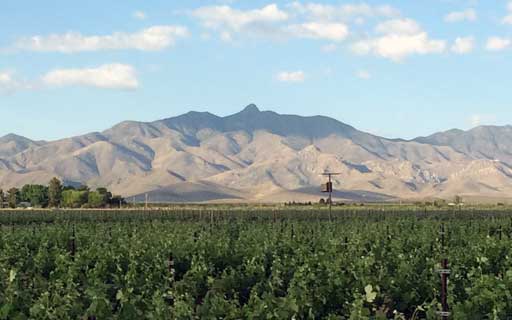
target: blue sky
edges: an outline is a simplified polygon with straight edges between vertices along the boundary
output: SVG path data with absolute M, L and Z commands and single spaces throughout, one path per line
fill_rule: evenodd
M 512 92 L 509 81 L 512 69 L 512 2 L 464 0 L 396 1 L 256 1 L 252 0 L 210 1 L 181 0 L 165 1 L 68 1 L 4 0 L 0 5 L 0 111 L 2 121 L 0 135 L 13 132 L 34 139 L 54 139 L 105 129 L 123 120 L 149 121 L 178 115 L 192 110 L 207 111 L 220 115 L 227 115 L 238 111 L 251 102 L 263 109 L 303 115 L 327 115 L 367 131 L 388 137 L 410 138 L 456 127 L 464 129 L 483 124 L 512 124 Z

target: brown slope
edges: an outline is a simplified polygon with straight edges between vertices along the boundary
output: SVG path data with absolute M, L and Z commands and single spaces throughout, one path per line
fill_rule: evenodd
M 461 193 L 505 196 L 509 194 L 510 173 L 506 162 L 482 162 L 482 154 L 494 151 L 504 157 L 508 151 L 506 134 L 499 138 L 498 129 L 471 132 L 479 137 L 478 143 L 471 146 L 472 138 L 461 145 L 455 138 L 431 138 L 431 143 L 420 138 L 413 141 L 391 140 L 369 134 L 332 119 L 321 117 L 302 117 L 258 110 L 255 106 L 249 106 L 243 111 L 225 118 L 208 113 L 193 112 L 177 117 L 150 123 L 124 122 L 105 131 L 42 144 L 28 145 L 0 161 L 0 185 L 4 188 L 29 182 L 45 183 L 54 174 L 67 181 L 87 183 L 92 186 L 106 186 L 126 196 L 155 192 L 164 198 L 166 191 L 171 199 L 200 199 L 201 193 L 206 198 L 240 198 L 256 201 L 282 198 L 285 194 L 310 197 L 324 179 L 319 175 L 327 169 L 342 173 L 335 180 L 336 187 L 345 190 L 348 196 L 353 189 L 360 194 L 366 192 L 383 198 L 449 197 Z M 215 195 L 214 189 L 224 190 Z M 180 188 L 187 189 L 187 196 Z

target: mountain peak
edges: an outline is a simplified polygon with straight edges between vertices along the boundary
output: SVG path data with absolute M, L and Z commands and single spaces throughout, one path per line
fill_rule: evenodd
M 10 139 L 25 138 L 23 137 L 13 133 L 9 133 L 1 137 L 0 138 L 5 139 Z
M 249 104 L 249 105 L 245 107 L 242 111 L 244 113 L 259 113 L 260 111 L 260 109 L 254 104 Z
M 7 135 L 0 137 L 0 141 L 3 142 L 3 143 L 12 141 L 17 142 L 31 142 L 33 141 L 27 138 L 13 133 L 12 133 L 7 134 Z
M 221 116 L 206 112 L 193 112 L 153 122 L 123 122 L 102 133 L 93 133 L 51 142 L 31 142 L 12 134 L 0 139 L 0 187 L 6 188 L 27 183 L 45 183 L 55 175 L 66 181 L 74 181 L 95 186 L 105 186 L 117 193 L 127 196 L 158 192 L 171 201 L 198 201 L 243 199 L 239 201 L 285 201 L 305 199 L 312 200 L 321 196 L 316 189 L 321 179 L 318 174 L 329 168 L 343 173 L 344 200 L 368 201 L 372 193 L 380 201 L 392 198 L 416 199 L 427 198 L 450 198 L 457 194 L 480 199 L 510 199 L 512 194 L 512 127 L 481 127 L 470 131 L 452 130 L 409 141 L 386 139 L 366 133 L 337 120 L 323 116 L 301 116 L 290 114 L 280 114 L 265 108 L 261 111 L 253 103 L 231 115 Z

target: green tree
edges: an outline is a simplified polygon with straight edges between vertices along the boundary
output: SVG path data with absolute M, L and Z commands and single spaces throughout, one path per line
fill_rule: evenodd
M 21 190 L 20 195 L 20 201 L 30 202 L 32 206 L 37 207 L 44 207 L 48 205 L 48 187 L 41 185 L 24 185 Z
M 19 190 L 16 188 L 12 188 L 8 190 L 7 200 L 10 208 L 16 208 L 19 203 Z
M 88 197 L 88 201 L 87 203 L 89 207 L 94 208 L 99 208 L 104 207 L 108 204 L 106 194 L 98 192 L 99 191 L 95 191 L 93 192 L 89 192 Z
M 89 191 L 67 190 L 66 190 L 62 192 L 62 199 L 61 204 L 63 207 L 70 208 L 79 208 L 86 204 L 87 204 L 88 201 Z
M 61 205 L 62 197 L 62 185 L 61 181 L 57 178 L 53 178 L 50 182 L 49 184 L 48 191 L 48 206 L 51 207 L 58 207 Z
M 96 191 L 101 194 L 105 195 L 107 203 L 111 203 L 110 202 L 112 198 L 112 193 L 107 190 L 106 188 L 102 187 L 98 188 L 97 187 Z
M 4 193 L 2 189 L 0 189 L 0 208 L 4 208 L 4 205 L 5 197 Z

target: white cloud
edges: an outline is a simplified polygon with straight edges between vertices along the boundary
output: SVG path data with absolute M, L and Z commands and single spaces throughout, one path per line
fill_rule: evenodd
M 323 23 L 312 22 L 300 24 L 291 25 L 286 28 L 287 32 L 294 37 L 301 38 L 319 39 L 323 39 L 333 41 L 342 41 L 347 37 L 348 33 L 348 28 L 346 25 L 339 23 Z
M 340 42 L 346 39 L 349 34 L 349 23 L 362 24 L 366 18 L 379 17 L 393 18 L 401 15 L 398 10 L 388 5 L 374 6 L 362 3 L 358 4 L 330 5 L 312 2 L 308 3 L 293 2 L 281 8 L 275 3 L 269 4 L 260 8 L 246 9 L 236 9 L 229 5 L 207 6 L 201 7 L 191 11 L 190 15 L 199 20 L 205 28 L 218 32 L 221 40 L 231 41 L 238 36 L 253 36 L 280 40 L 294 38 L 325 40 L 333 42 Z M 326 47 L 327 51 L 332 50 L 332 48 Z
M 120 49 L 135 49 L 145 51 L 154 51 L 161 50 L 175 44 L 176 39 L 188 36 L 188 31 L 186 27 L 166 25 L 167 26 L 154 26 L 135 33 L 125 33 L 119 32 L 108 35 L 96 36 L 85 36 L 76 32 L 70 32 L 63 34 L 54 34 L 46 36 L 36 36 L 20 39 L 15 43 L 14 47 L 19 50 L 25 50 L 43 52 L 51 52 L 72 53 L 86 51 L 113 50 Z
M 385 17 L 389 18 L 399 16 L 400 14 L 399 10 L 387 5 L 375 6 L 371 6 L 367 4 L 356 4 L 334 5 L 330 5 L 318 3 L 309 3 L 303 4 L 299 2 L 292 2 L 289 6 L 295 13 L 303 15 L 310 19 L 324 21 L 343 21 L 353 19 L 357 20 L 363 17 Z
M 280 40 L 297 38 L 329 41 L 321 47 L 323 52 L 334 52 L 337 48 L 336 43 L 346 40 L 350 33 L 350 26 L 364 24 L 367 20 L 389 19 L 378 24 L 374 30 L 376 35 L 355 42 L 351 47 L 356 54 L 373 54 L 395 61 L 399 61 L 410 55 L 421 55 L 446 52 L 447 48 L 446 41 L 431 38 L 414 19 L 400 18 L 401 12 L 390 5 L 370 5 L 365 3 L 333 5 L 314 2 L 301 2 L 297 1 L 281 7 L 274 3 L 262 7 L 249 9 L 236 9 L 229 5 L 206 6 L 198 8 L 190 12 L 191 16 L 197 19 L 205 28 L 218 33 L 220 39 L 224 41 L 232 41 L 242 37 L 257 37 Z M 460 39 L 455 50 L 469 50 L 461 47 L 469 45 L 467 39 Z
M 351 49 L 355 54 L 363 55 L 372 54 L 398 62 L 402 60 L 407 56 L 415 54 L 423 55 L 428 54 L 441 53 L 445 51 L 446 47 L 446 41 L 431 39 L 426 32 L 422 30 L 418 23 L 411 19 L 393 19 L 378 24 L 375 30 L 381 36 L 358 41 L 352 44 Z
M 383 22 L 377 25 L 376 29 L 375 29 L 377 33 L 384 34 L 411 35 L 413 35 L 423 32 L 420 26 L 417 22 L 412 19 L 405 18 L 403 19 L 394 19 Z
M 147 17 L 146 13 L 142 11 L 136 11 L 133 13 L 133 17 L 136 19 L 141 20 L 145 20 Z
M 85 86 L 109 89 L 136 89 L 139 85 L 136 75 L 135 69 L 131 65 L 117 64 L 109 64 L 100 66 L 96 68 L 72 69 L 59 69 L 51 71 L 44 75 L 41 80 L 44 85 L 51 87 L 74 86 Z
M 236 31 L 240 31 L 245 27 L 252 24 L 269 23 L 284 21 L 288 20 L 289 16 L 285 11 L 280 10 L 276 4 L 270 4 L 260 9 L 246 10 L 246 11 L 234 9 L 227 5 L 219 6 L 211 6 L 201 7 L 193 11 L 191 15 L 202 21 L 203 25 L 209 28 L 227 28 Z
M 298 71 L 288 72 L 284 71 L 282 72 L 281 72 L 276 75 L 276 79 L 281 82 L 291 82 L 293 83 L 304 82 L 305 78 L 305 73 L 302 71 Z
M 288 13 L 282 10 L 275 4 L 271 4 L 258 9 L 242 10 L 235 9 L 228 5 L 216 6 L 205 6 L 192 11 L 191 14 L 194 18 L 198 19 L 205 28 L 212 30 L 217 31 L 221 40 L 226 41 L 232 41 L 237 34 L 249 36 L 276 38 L 286 37 L 283 23 L 288 21 L 290 17 Z
M 117 89 L 130 90 L 137 89 L 139 85 L 136 75 L 135 69 L 131 66 L 117 63 L 103 65 L 95 68 L 69 69 L 58 69 L 51 71 L 36 79 L 30 80 L 21 80 L 14 76 L 13 72 L 0 72 L 0 94 L 10 94 L 17 91 L 28 90 L 38 90 L 53 87 L 76 86 L 84 86 L 101 88 L 106 89 Z
M 486 49 L 490 51 L 498 51 L 503 50 L 509 48 L 512 43 L 510 39 L 493 36 L 494 37 L 491 37 L 487 40 Z
M 204 27 L 218 32 L 221 39 L 225 41 L 232 41 L 236 35 L 255 36 L 274 39 L 297 38 L 326 40 L 338 42 L 344 40 L 347 36 L 349 32 L 346 24 L 339 22 L 334 22 L 322 20 L 308 20 L 300 19 L 291 12 L 281 9 L 275 4 L 270 4 L 261 8 L 245 10 L 234 9 L 230 6 L 225 5 L 221 6 L 205 6 L 192 11 L 191 15 L 199 20 Z
M 472 52 L 474 48 L 474 38 L 470 36 L 471 37 L 457 37 L 455 41 L 451 48 L 451 51 L 458 54 L 466 54 Z
M 423 32 L 413 35 L 404 35 L 392 34 L 373 39 L 360 41 L 353 44 L 352 49 L 353 52 L 360 55 L 364 55 L 372 53 L 379 56 L 392 60 L 396 62 L 403 60 L 406 56 L 414 54 L 423 54 L 441 53 L 445 51 L 446 45 L 445 41 L 439 40 L 433 40 L 428 37 L 427 33 Z
M 507 5 L 507 7 L 508 15 L 503 18 L 502 23 L 505 24 L 512 24 L 512 1 L 509 1 Z
M 360 79 L 367 80 L 371 79 L 372 76 L 371 75 L 368 71 L 364 70 L 360 70 L 356 72 L 356 77 Z
M 461 11 L 452 12 L 448 14 L 444 17 L 445 22 L 452 23 L 465 21 L 469 21 L 472 22 L 477 20 L 477 14 L 476 10 L 471 8 L 472 9 L 468 9 Z

